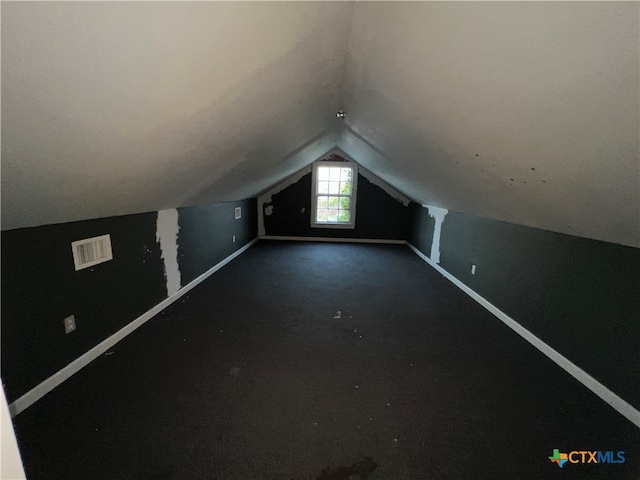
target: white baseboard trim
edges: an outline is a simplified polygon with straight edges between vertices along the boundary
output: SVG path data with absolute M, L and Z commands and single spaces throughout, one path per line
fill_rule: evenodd
M 111 336 L 101 342 L 63 368 L 17 399 L 8 406 L 12 417 L 16 416 L 101 355 L 111 348 L 117 343 L 188 292 L 240 255 L 257 242 L 259 238 L 256 238 L 229 256 L 164 300 L 140 316 Z
M 300 241 L 313 242 L 349 243 L 387 244 L 398 244 L 405 245 L 408 243 L 404 240 L 380 239 L 350 238 L 322 237 L 283 236 L 278 236 L 264 235 L 259 237 L 259 239 L 264 240 Z
M 407 241 L 408 246 L 422 259 L 487 310 L 572 376 L 626 418 L 637 427 L 640 428 L 640 411 L 628 403 L 561 354 L 518 323 L 513 319 L 441 267 Z

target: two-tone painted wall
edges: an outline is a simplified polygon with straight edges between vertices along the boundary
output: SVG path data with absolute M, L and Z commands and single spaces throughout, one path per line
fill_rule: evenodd
M 640 407 L 640 301 L 637 294 L 640 290 L 640 249 L 587 239 L 414 204 L 408 206 L 363 176 L 358 183 L 358 224 L 354 230 L 312 229 L 309 225 L 311 174 L 303 171 L 292 183 L 259 200 L 249 200 L 30 228 L 2 231 L 2 377 L 8 401 L 12 402 L 253 240 L 261 227 L 269 235 L 407 240 L 427 257 L 635 407 Z M 71 242 L 104 234 L 112 236 L 113 260 L 82 270 L 74 270 Z M 63 318 L 74 314 L 78 329 L 65 335 Z M 235 207 L 242 207 L 242 218 L 235 219 Z M 262 209 L 262 223 L 258 219 L 258 209 Z
M 328 228 L 319 228 L 311 225 L 312 196 L 312 180 L 311 165 L 288 179 L 281 185 L 257 200 L 260 211 L 260 234 L 267 236 L 339 238 L 345 239 L 392 240 L 405 241 L 409 231 L 410 222 L 408 205 L 409 201 L 401 194 L 361 167 L 359 169 L 356 196 L 356 216 L 355 227 L 350 229 Z
M 256 199 L 98 219 L 12 230 L 2 231 L 2 304 L 1 375 L 9 403 L 15 400 L 130 323 L 187 284 L 244 246 L 257 236 Z M 111 236 L 113 260 L 75 272 L 71 242 L 106 234 Z M 69 315 L 75 315 L 76 330 L 66 335 L 62 320 Z M 241 207 L 241 219 L 234 218 L 236 207 Z
M 509 223 L 412 204 L 410 205 L 412 220 L 410 243 L 445 270 L 506 314 L 636 408 L 640 407 L 640 275 L 640 249 L 542 230 Z

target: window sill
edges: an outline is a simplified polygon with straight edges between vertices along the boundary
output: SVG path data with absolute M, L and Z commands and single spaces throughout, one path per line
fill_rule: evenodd
M 311 228 L 324 228 L 345 229 L 355 229 L 355 224 L 343 223 L 311 223 Z

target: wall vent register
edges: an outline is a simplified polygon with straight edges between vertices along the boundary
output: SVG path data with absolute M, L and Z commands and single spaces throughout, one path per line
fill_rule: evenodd
M 113 259 L 110 234 L 99 236 L 72 242 L 72 247 L 75 269 L 76 271 L 96 265 Z

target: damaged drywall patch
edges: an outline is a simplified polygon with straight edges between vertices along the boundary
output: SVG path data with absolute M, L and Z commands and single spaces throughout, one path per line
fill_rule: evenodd
M 434 218 L 435 222 L 430 257 L 433 262 L 437 264 L 440 262 L 440 249 L 441 227 L 448 210 L 442 208 L 424 205 L 422 206 L 428 208 L 429 216 Z
M 170 296 L 177 292 L 181 287 L 181 277 L 178 262 L 178 251 L 177 238 L 179 229 L 178 218 L 178 213 L 176 209 L 158 210 L 156 239 L 160 245 L 161 251 L 161 257 L 164 262 L 165 277 L 166 281 L 167 295 Z

